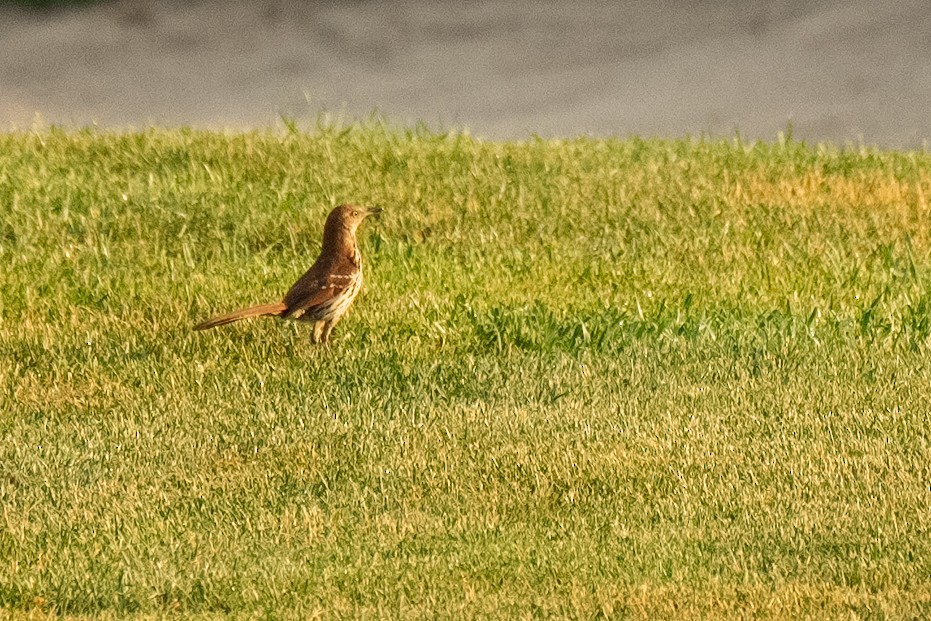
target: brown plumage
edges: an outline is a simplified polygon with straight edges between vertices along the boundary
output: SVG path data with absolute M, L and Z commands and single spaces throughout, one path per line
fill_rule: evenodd
M 314 342 L 327 342 L 333 329 L 352 303 L 361 288 L 363 277 L 361 255 L 359 251 L 356 235 L 358 227 L 366 217 L 379 213 L 382 209 L 361 207 L 352 205 L 341 205 L 330 212 L 325 225 L 321 252 L 314 264 L 290 289 L 281 302 L 260 305 L 213 317 L 195 326 L 194 330 L 204 330 L 255 316 L 276 316 L 282 318 L 314 323 L 312 338 Z

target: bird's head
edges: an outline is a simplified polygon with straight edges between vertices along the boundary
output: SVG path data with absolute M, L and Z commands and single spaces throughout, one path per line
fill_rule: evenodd
M 382 210 L 381 208 L 360 206 L 347 204 L 343 204 L 332 210 L 327 219 L 326 228 L 331 229 L 347 230 L 354 236 L 359 226 L 367 217 L 379 214 Z

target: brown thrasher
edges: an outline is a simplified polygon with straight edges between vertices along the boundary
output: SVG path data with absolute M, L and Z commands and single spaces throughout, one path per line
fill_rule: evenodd
M 269 316 L 314 323 L 312 338 L 313 343 L 327 342 L 334 327 L 345 313 L 361 289 L 363 278 L 362 261 L 356 236 L 357 228 L 366 217 L 380 213 L 381 208 L 370 208 L 344 204 L 332 210 L 326 220 L 321 252 L 314 264 L 290 289 L 280 302 L 258 305 L 211 318 L 195 326 L 194 330 L 204 330 L 255 316 Z

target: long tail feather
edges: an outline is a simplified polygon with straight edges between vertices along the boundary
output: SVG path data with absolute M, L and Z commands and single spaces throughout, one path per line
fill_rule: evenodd
M 275 302 L 277 303 L 265 304 L 243 309 L 211 318 L 195 326 L 193 330 L 204 330 L 231 323 L 247 318 L 259 316 L 280 316 L 287 307 L 283 302 Z

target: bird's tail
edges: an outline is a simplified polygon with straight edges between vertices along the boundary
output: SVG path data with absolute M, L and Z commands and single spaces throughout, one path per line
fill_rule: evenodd
M 231 323 L 247 318 L 259 316 L 280 316 L 287 307 L 283 302 L 277 302 L 275 303 L 265 304 L 251 307 L 239 310 L 229 313 L 213 317 L 195 326 L 193 330 L 204 330 Z

